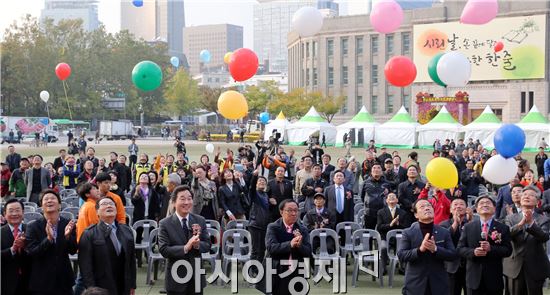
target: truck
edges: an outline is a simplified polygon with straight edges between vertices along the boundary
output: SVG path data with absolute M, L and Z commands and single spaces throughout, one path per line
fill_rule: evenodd
M 48 135 L 48 142 L 55 142 L 59 140 L 59 132 L 57 124 L 52 120 L 47 117 L 31 117 L 9 116 L 0 116 L 0 129 L 2 138 L 2 142 L 15 143 L 20 143 L 25 139 L 32 138 L 34 139 L 36 132 L 44 136 L 43 132 Z M 11 131 L 13 131 L 13 137 L 9 136 Z M 21 138 L 19 138 L 18 133 L 21 133 Z
M 127 139 L 134 137 L 133 126 L 133 122 L 126 120 L 120 120 L 118 121 L 100 121 L 99 132 L 100 130 L 100 136 L 108 140 L 112 140 Z

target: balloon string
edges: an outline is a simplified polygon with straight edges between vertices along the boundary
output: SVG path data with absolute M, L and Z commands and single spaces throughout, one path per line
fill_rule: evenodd
M 68 110 L 69 112 L 71 122 L 73 120 L 72 113 L 70 107 L 67 93 L 66 84 L 64 80 L 62 82 L 64 90 L 65 96 L 67 103 Z

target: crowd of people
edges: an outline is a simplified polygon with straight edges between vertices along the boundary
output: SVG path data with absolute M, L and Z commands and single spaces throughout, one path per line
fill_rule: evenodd
M 337 223 L 358 222 L 362 228 L 378 231 L 383 241 L 379 247 L 384 273 L 388 262 L 387 248 L 396 246 L 394 241 L 386 241 L 387 232 L 398 229 L 403 232 L 397 253 L 405 274 L 403 294 L 489 294 L 542 294 L 543 283 L 550 274 L 550 264 L 546 252 L 550 222 L 550 162 L 542 146 L 534 159 L 536 173 L 531 169 L 529 160 L 517 155 L 518 173 L 507 185 L 495 186 L 482 178 L 483 164 L 498 151 L 485 149 L 478 141 L 434 144 L 433 157 L 446 157 L 455 163 L 460 181 L 453 189 L 439 189 L 423 178 L 417 152 L 401 155 L 370 143 L 362 162 L 350 156 L 333 159 L 318 143 L 311 144 L 300 156 L 291 148 L 258 142 L 254 146 L 242 144 L 236 151 L 216 149 L 213 160 L 205 153 L 197 159 L 189 159 L 185 145 L 179 138 L 174 144 L 175 154 L 149 156 L 141 151 L 133 138 L 126 155 L 110 152 L 108 160 L 96 156 L 93 146 L 87 146 L 76 156 L 62 149 L 52 163 L 44 163 L 40 154 L 23 157 L 10 145 L 2 169 L 2 294 L 81 294 L 87 288 L 99 287 L 108 290 L 108 294 L 133 294 L 136 287 L 136 267 L 142 267 L 143 253 L 134 247 L 141 242 L 143 231 L 138 228 L 134 234 L 129 221 L 152 220 L 159 222 L 158 241 L 160 253 L 167 259 L 168 269 L 180 259 L 190 260 L 210 251 L 211 241 L 206 229 L 207 220 L 216 220 L 225 228 L 230 221 L 247 219 L 252 245 L 251 260 L 265 261 L 266 256 L 272 258 L 278 274 L 287 271 L 289 267 L 279 262 L 291 259 L 300 260 L 319 250 L 319 241 L 310 242 L 309 234 L 316 229 L 336 229 Z M 78 218 L 74 221 L 59 214 L 69 190 L 75 190 L 80 200 Z M 193 282 L 182 284 L 166 270 L 165 289 L 170 294 L 191 294 L 196 287 Z M 288 294 L 288 282 L 300 273 L 296 270 L 285 278 L 274 277 L 274 294 Z M 36 206 L 44 216 L 33 222 L 23 223 L 24 211 Z M 69 257 L 78 252 L 79 271 L 75 277 Z M 327 249 L 334 252 L 337 243 L 344 244 L 344 233 L 339 231 L 340 239 L 330 242 Z M 126 216 L 127 207 L 133 208 L 131 219 Z M 185 269 L 179 268 L 178 275 L 185 278 Z

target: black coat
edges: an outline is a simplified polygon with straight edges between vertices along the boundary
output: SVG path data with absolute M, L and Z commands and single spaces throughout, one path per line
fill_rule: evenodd
M 21 155 L 17 153 L 13 153 L 15 154 L 8 154 L 6 157 L 6 165 L 7 163 L 9 167 L 12 172 L 16 169 L 20 167 Z
M 328 164 L 324 171 L 322 173 L 321 177 L 326 181 L 329 183 L 331 182 L 330 176 L 333 171 L 335 170 L 335 166 Z M 321 169 L 323 166 L 321 162 L 321 164 Z
M 289 180 L 285 179 L 283 180 L 283 184 L 284 188 L 282 192 L 281 191 L 278 183 L 276 179 L 271 179 L 268 183 L 267 188 L 268 186 L 268 194 L 269 198 L 274 198 L 277 202 L 276 206 L 270 207 L 271 215 L 271 220 L 276 220 L 280 217 L 280 213 L 278 207 L 281 202 L 286 199 L 293 199 L 293 192 L 294 188 L 292 184 Z
M 336 206 L 337 206 L 336 194 L 336 190 L 335 185 L 331 185 L 326 187 L 324 193 L 326 200 L 326 207 L 330 214 L 336 216 L 336 223 L 345 222 L 354 222 L 354 206 L 353 193 L 349 190 L 343 185 L 342 186 L 344 190 L 344 198 L 343 211 L 341 214 L 337 212 Z
M 512 252 L 511 238 L 509 228 L 505 225 L 493 219 L 492 223 L 489 230 L 489 236 L 494 230 L 501 234 L 501 240 L 499 244 L 489 238 L 491 250 L 487 256 L 483 257 L 478 257 L 474 256 L 474 249 L 480 246 L 481 236 L 481 224 L 479 220 L 473 220 L 465 225 L 458 244 L 458 251 L 461 256 L 467 260 L 466 269 L 466 286 L 470 289 L 479 289 L 482 284 L 486 290 L 498 292 L 504 288 L 503 275 L 503 258 L 510 256 Z
M 28 285 L 28 279 L 30 268 L 30 261 L 29 257 L 24 250 L 12 256 L 11 250 L 14 240 L 13 234 L 8 224 L 1 227 L 1 293 L 8 295 L 24 294 L 25 291 Z M 21 230 L 26 231 L 26 225 L 24 223 Z
M 65 162 L 61 157 L 57 157 L 54 159 L 53 166 L 53 167 L 57 173 L 58 168 L 63 167 L 65 163 Z
M 29 283 L 29 291 L 33 293 L 48 294 L 72 294 L 72 287 L 75 281 L 74 273 L 68 255 L 77 253 L 76 230 L 76 225 L 67 240 L 63 232 L 70 220 L 60 217 L 57 228 L 57 238 L 55 242 L 51 242 L 47 239 L 47 235 L 45 229 L 47 223 L 44 217 L 28 224 L 26 235 L 26 250 L 31 259 L 31 269 Z
M 322 228 L 329 228 L 335 230 L 336 224 L 336 215 L 332 214 L 325 208 L 321 214 L 318 214 L 316 208 L 312 208 L 306 213 L 304 217 L 304 225 L 310 232 L 315 229 Z
M 466 219 L 464 219 L 462 223 L 458 226 L 456 230 L 452 230 L 453 219 L 449 219 L 441 222 L 439 226 L 443 227 L 449 230 L 454 246 L 457 247 L 461 235 L 463 230 L 463 228 L 466 223 Z M 457 259 L 450 261 L 445 261 L 445 267 L 448 273 L 452 274 L 456 273 L 460 266 L 464 267 L 465 261 L 463 258 L 457 257 Z
M 228 189 L 230 188 L 226 185 L 219 186 L 218 193 L 218 197 L 220 204 L 220 206 L 224 211 L 227 216 L 228 209 L 234 215 L 246 214 L 244 208 L 242 204 L 242 200 L 243 196 L 246 192 L 244 188 L 237 182 L 233 182 L 232 189 Z
M 391 215 L 391 212 L 388 206 L 383 207 L 385 208 L 380 209 L 377 213 L 377 230 L 380 234 L 383 240 L 385 240 L 388 231 L 396 229 L 404 229 L 409 227 L 408 219 L 404 210 L 396 207 L 395 215 L 399 217 L 399 224 L 395 224 L 391 227 L 390 225 L 393 219 Z
M 110 235 L 111 229 L 102 221 L 89 227 L 84 231 L 79 241 L 79 254 L 78 258 L 80 270 L 86 287 L 98 287 L 109 290 L 108 294 L 129 294 L 130 289 L 136 289 L 136 261 L 133 234 L 129 226 L 117 223 L 117 228 L 116 235 L 121 246 L 121 254 L 117 257 Z M 122 293 L 117 292 L 122 289 Z
M 260 194 L 256 191 L 256 187 L 258 176 L 252 176 L 251 182 L 249 190 L 249 198 L 251 202 L 251 207 L 249 216 L 250 220 L 249 227 L 257 229 L 266 231 L 269 223 L 271 222 L 270 217 L 270 207 L 274 207 L 276 205 L 270 205 L 267 193 Z M 262 200 L 263 197 L 266 200 Z
M 159 198 L 155 190 L 152 186 L 149 186 L 149 191 L 148 196 L 149 204 L 147 218 L 145 218 L 145 199 L 141 192 L 138 185 L 131 191 L 131 201 L 134 206 L 133 217 L 133 222 L 145 219 L 157 220 L 160 215 L 160 203 Z

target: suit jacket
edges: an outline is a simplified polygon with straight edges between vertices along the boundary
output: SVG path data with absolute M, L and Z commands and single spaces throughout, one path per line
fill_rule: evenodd
M 282 269 L 287 269 L 289 268 L 280 264 L 280 260 L 288 260 L 291 255 L 293 260 L 303 261 L 303 258 L 310 257 L 312 250 L 309 237 L 309 233 L 306 227 L 299 222 L 294 223 L 293 228 L 293 232 L 299 230 L 302 236 L 302 245 L 298 248 L 291 248 L 290 242 L 294 237 L 293 233 L 287 233 L 286 228 L 281 217 L 278 220 L 268 225 L 266 236 L 266 248 L 268 253 L 268 257 L 272 257 L 273 268 L 277 269 L 277 273 L 280 274 Z
M 47 223 L 44 217 L 28 224 L 26 235 L 26 250 L 31 259 L 31 268 L 29 284 L 29 291 L 33 293 L 48 294 L 72 294 L 72 287 L 74 284 L 74 273 L 68 255 L 77 253 L 76 230 L 75 226 L 68 239 L 65 238 L 64 231 L 70 220 L 60 217 L 57 227 L 57 237 L 55 242 L 51 242 L 47 239 L 47 235 L 45 229 Z
M 270 179 L 267 185 L 267 191 L 269 198 L 275 198 L 277 202 L 276 206 L 270 206 L 271 219 L 272 221 L 277 220 L 280 216 L 279 208 L 278 207 L 281 202 L 286 199 L 293 199 L 293 192 L 294 188 L 292 184 L 289 180 L 285 179 L 283 180 L 283 184 L 284 188 L 282 192 L 281 191 L 278 183 L 276 179 Z
M 466 269 L 466 286 L 470 289 L 478 289 L 483 284 L 487 290 L 494 291 L 498 291 L 504 289 L 504 284 L 502 276 L 503 272 L 502 263 L 502 259 L 509 256 L 512 252 L 511 240 L 509 227 L 493 219 L 492 223 L 489 230 L 489 235 L 495 231 L 500 233 L 500 242 L 498 243 L 490 238 L 488 238 L 491 249 L 487 256 L 483 257 L 478 257 L 474 256 L 474 249 L 480 246 L 481 236 L 481 224 L 479 220 L 475 220 L 471 221 L 465 225 L 458 244 L 458 250 L 460 255 L 467 260 Z
M 26 193 L 27 195 L 27 200 L 28 202 L 31 195 L 33 184 L 33 167 L 30 167 L 30 168 L 26 170 L 24 175 L 24 179 L 27 189 Z M 49 171 L 45 168 L 41 167 L 40 179 L 41 183 L 41 190 L 48 188 L 51 184 L 51 179 Z
M 496 209 L 495 216 L 500 217 L 502 214 L 502 210 L 504 210 L 505 204 L 512 205 L 513 203 L 511 195 L 511 188 L 509 184 L 503 186 L 498 189 L 496 205 Z
M 245 211 L 242 205 L 242 199 L 244 194 L 246 193 L 244 188 L 237 182 L 233 182 L 232 189 L 230 189 L 227 185 L 223 185 L 219 187 L 218 192 L 218 198 L 220 203 L 220 207 L 223 208 L 224 212 L 230 211 L 234 215 L 245 214 Z
M 61 157 L 56 157 L 54 160 L 53 165 L 53 169 L 54 167 L 55 171 L 59 170 L 57 169 L 64 166 L 65 162 Z
M 136 261 L 133 234 L 129 226 L 117 223 L 117 229 L 116 234 L 121 246 L 121 253 L 119 257 L 124 261 L 117 260 L 115 249 L 110 237 L 111 229 L 103 222 L 102 221 L 87 228 L 82 235 L 79 242 L 79 251 L 78 260 L 81 273 L 86 287 L 100 287 L 108 290 L 110 294 L 117 294 L 119 290 L 123 289 L 123 294 L 129 294 L 130 289 L 136 289 Z M 113 273 L 113 269 L 118 269 L 121 273 Z M 116 280 L 123 276 L 123 281 Z M 118 288 L 121 283 L 123 288 Z M 112 265 L 118 263 L 120 265 Z M 115 259 L 110 258 L 115 257 Z
M 545 245 L 549 238 L 548 232 L 550 224 L 550 219 L 546 216 L 534 213 L 533 217 L 535 221 L 531 227 L 519 227 L 518 224 L 524 216 L 520 212 L 506 217 L 506 223 L 510 228 L 510 232 L 512 240 L 512 255 L 503 260 L 503 271 L 506 276 L 513 279 L 517 278 L 520 272 L 523 271 L 526 279 L 527 278 L 537 281 L 543 280 L 550 276 L 550 263 L 546 255 Z
M 415 222 L 408 229 L 404 230 L 402 240 L 399 248 L 397 254 L 401 263 L 407 263 L 405 274 L 405 281 L 403 289 L 403 294 L 424 294 L 427 288 L 431 287 L 431 294 L 449 294 L 449 286 L 448 275 L 445 270 L 444 261 L 450 261 L 456 258 L 456 251 L 451 239 L 449 231 L 441 226 L 434 225 L 433 230 L 433 235 L 437 246 L 437 250 L 434 254 L 428 251 L 420 253 L 419 249 L 424 238 L 421 231 L 419 223 Z
M 453 219 L 449 219 L 442 222 L 438 225 L 449 230 L 455 249 L 458 245 L 459 240 L 463 230 L 463 228 L 466 223 L 466 219 L 459 225 L 455 231 L 452 230 Z M 465 260 L 457 256 L 454 260 L 445 262 L 445 267 L 448 273 L 452 274 L 456 273 L 461 265 L 465 265 Z
M 380 209 L 377 213 L 377 231 L 381 234 L 382 239 L 386 239 L 387 232 L 391 230 L 408 228 L 409 226 L 405 211 L 397 207 L 395 209 L 395 215 L 399 217 L 399 224 L 394 224 L 393 226 L 389 226 L 393 219 L 391 215 L 391 212 L 388 206 L 383 207 L 385 208 Z
M 6 163 L 7 163 L 9 167 L 12 172 L 16 169 L 20 167 L 21 155 L 17 153 L 12 153 L 14 154 L 8 154 L 5 159 L 6 159 Z
M 159 250 L 163 257 L 168 258 L 167 270 L 165 274 L 165 288 L 167 292 L 182 292 L 188 294 L 194 293 L 194 277 L 196 273 L 194 269 L 195 263 L 194 258 L 201 258 L 201 253 L 208 253 L 211 246 L 211 242 L 207 232 L 205 220 L 202 216 L 191 213 L 188 216 L 188 228 L 191 230 L 193 224 L 198 224 L 201 228 L 199 249 L 191 249 L 188 253 L 184 253 L 183 247 L 189 241 L 187 236 L 191 237 L 191 232 L 186 236 L 182 229 L 182 225 L 176 213 L 175 213 L 160 221 L 158 238 Z M 185 260 L 190 263 L 193 268 L 194 275 L 189 282 L 182 284 L 177 283 L 171 275 L 172 266 L 179 260 Z M 186 276 L 185 267 L 181 266 L 177 268 L 178 277 L 182 278 Z M 206 281 L 204 277 L 201 278 L 201 291 L 206 285 Z
M 306 213 L 304 217 L 304 225 L 308 230 L 310 232 L 315 229 L 320 228 L 329 228 L 334 230 L 336 225 L 336 217 L 333 213 L 332 215 L 325 207 L 323 211 L 319 216 L 316 208 L 312 208 Z
M 131 201 L 134 207 L 133 216 L 133 222 L 145 219 L 145 200 L 143 195 L 141 191 L 138 186 L 132 190 L 131 195 Z M 153 187 L 149 185 L 148 202 L 149 202 L 147 219 L 155 220 L 159 217 L 160 213 L 160 201 L 158 195 Z M 137 193 L 135 192 L 137 188 Z
M 11 250 L 14 240 L 13 234 L 8 224 L 1 227 L 1 271 L 1 293 L 8 295 L 15 295 L 27 288 L 30 263 L 29 257 L 24 250 L 12 256 Z M 22 230 L 26 232 L 26 225 L 22 224 Z
M 321 177 L 326 181 L 329 183 L 331 182 L 330 176 L 333 171 L 335 170 L 335 166 L 331 165 L 333 164 L 328 164 L 324 171 L 322 173 Z M 321 164 L 322 165 L 321 168 L 322 170 L 323 165 Z
M 331 185 L 326 187 L 324 193 L 325 197 L 327 201 L 326 206 L 330 214 L 336 216 L 336 221 L 337 223 L 345 221 L 354 221 L 354 206 L 353 193 L 347 188 L 343 184 L 342 186 L 344 190 L 344 209 L 342 213 L 338 213 L 336 210 L 336 196 L 335 185 Z

